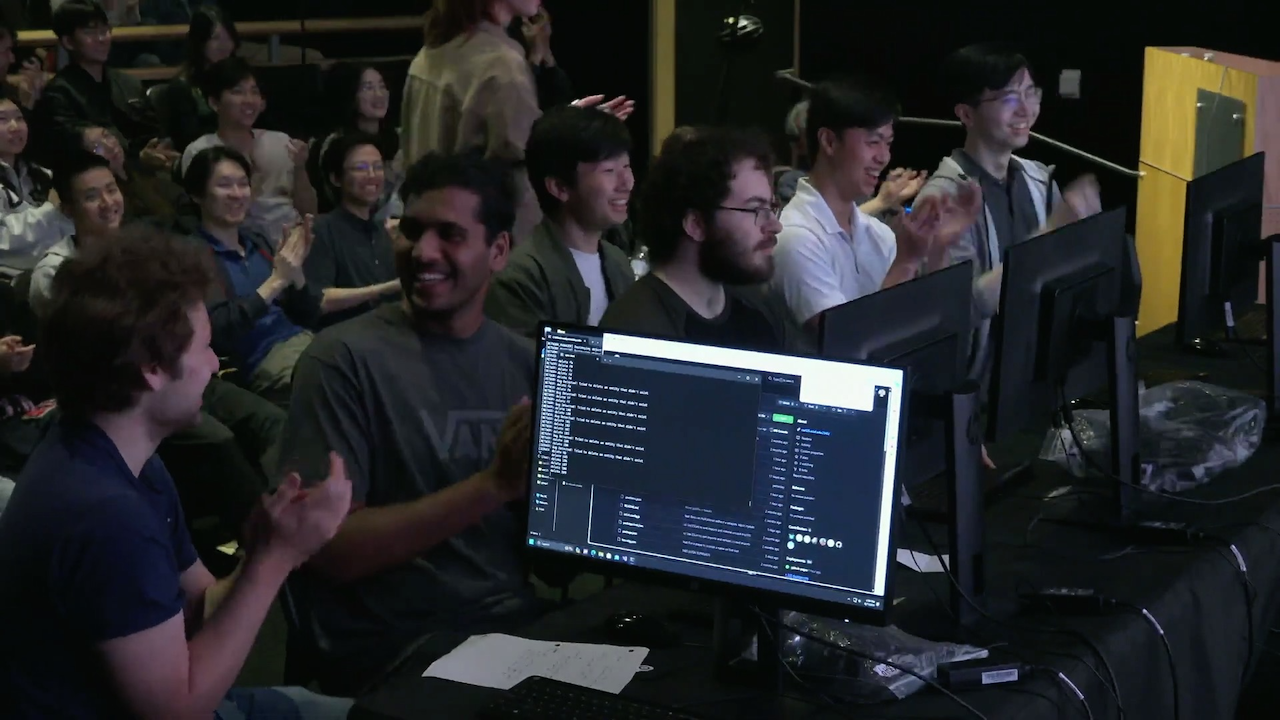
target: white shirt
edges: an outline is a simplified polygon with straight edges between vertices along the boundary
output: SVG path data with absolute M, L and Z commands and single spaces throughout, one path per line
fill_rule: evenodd
M 289 155 L 289 135 L 277 131 L 253 129 L 254 142 L 250 160 L 252 172 L 251 185 L 253 200 L 246 217 L 245 226 L 260 233 L 270 241 L 273 248 L 279 245 L 286 229 L 299 221 L 301 217 L 293 203 L 294 175 L 295 167 Z M 183 153 L 180 168 L 184 175 L 194 155 L 207 148 L 226 145 L 215 132 L 194 140 Z
M 573 248 L 569 248 L 579 272 L 590 294 L 590 306 L 588 316 L 588 325 L 597 326 L 608 305 L 608 297 L 600 253 L 587 253 Z
M 780 215 L 783 230 L 778 234 L 773 285 L 781 292 L 796 320 L 802 324 L 826 310 L 880 290 L 896 256 L 897 244 L 894 232 L 880 220 L 864 214 L 854 205 L 852 209 L 851 234 L 844 232 L 826 202 L 806 178 L 800 180 L 796 194 Z

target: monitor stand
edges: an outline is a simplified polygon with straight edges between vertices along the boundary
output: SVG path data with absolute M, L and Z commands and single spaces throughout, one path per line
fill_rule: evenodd
M 1140 498 L 1141 464 L 1139 453 L 1139 402 L 1138 397 L 1136 323 L 1133 317 L 1118 317 L 1113 319 L 1108 344 L 1108 362 L 1109 368 L 1111 469 L 1117 481 L 1116 492 L 1116 506 L 1119 524 L 1123 525 L 1132 521 Z
M 725 683 L 759 688 L 775 686 L 780 694 L 783 690 L 783 662 L 780 655 L 781 612 L 780 608 L 746 604 L 719 597 L 714 599 L 712 647 L 714 674 L 717 680 Z M 750 660 L 747 656 L 753 640 L 755 644 L 755 660 Z M 768 617 L 772 622 L 767 621 L 761 615 Z
M 951 612 L 962 628 L 972 628 L 980 621 L 985 608 L 981 606 L 985 583 L 984 551 L 985 519 L 985 500 L 981 474 L 981 434 L 979 420 L 979 385 L 971 380 L 952 393 L 947 436 L 947 456 L 952 482 L 948 483 L 950 560 L 947 565 L 953 580 L 950 589 Z

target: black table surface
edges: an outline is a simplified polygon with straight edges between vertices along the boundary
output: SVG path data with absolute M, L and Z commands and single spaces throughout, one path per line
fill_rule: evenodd
M 1138 546 L 1124 535 L 1054 521 L 1097 519 L 1111 507 L 1112 481 L 1099 478 L 1078 481 L 1048 463 L 1037 463 L 1033 478 L 987 511 L 987 609 L 995 618 L 970 629 L 957 628 L 946 604 L 950 588 L 945 575 L 898 572 L 893 623 L 925 638 L 962 641 L 991 648 L 992 658 L 1020 661 L 1061 672 L 1083 693 L 1095 718 L 1119 717 L 1117 702 L 1100 677 L 1109 677 L 1098 656 L 1100 652 L 1113 674 L 1126 717 L 1195 720 L 1232 719 L 1239 694 L 1280 602 L 1280 512 L 1280 486 L 1237 501 L 1230 498 L 1274 484 L 1272 469 L 1280 462 L 1280 443 L 1268 440 L 1246 464 L 1185 495 L 1206 504 L 1145 496 L 1139 513 L 1146 518 L 1190 522 L 1213 538 L 1187 547 Z M 780 693 L 723 682 L 714 677 L 710 648 L 710 597 L 627 582 L 548 614 L 519 633 L 529 639 L 608 643 L 602 625 L 613 612 L 639 612 L 664 619 L 681 636 L 679 648 L 651 650 L 646 666 L 621 694 L 714 717 L 735 718 L 914 717 L 972 717 L 938 691 L 926 689 L 904 700 L 876 704 L 828 703 L 810 686 Z M 420 676 L 430 664 L 466 638 L 442 632 L 429 640 L 378 688 L 358 702 L 351 718 L 471 718 L 501 691 Z M 1173 349 L 1170 328 L 1145 336 L 1139 344 L 1141 368 L 1164 380 L 1179 374 L 1252 391 L 1264 388 L 1264 373 L 1237 348 L 1226 358 L 1189 357 Z M 1080 702 L 1053 673 L 1045 671 L 1015 685 L 960 693 L 962 698 L 988 718 L 1085 717 Z M 1135 610 L 1119 609 L 1091 617 L 1057 616 L 1018 607 L 1019 590 L 1060 586 L 1088 587 L 1115 600 L 1145 609 L 1162 627 L 1174 657 L 1179 703 L 1178 718 L 1173 715 L 1173 683 L 1166 652 L 1151 624 Z M 908 523 L 900 534 L 899 545 L 932 553 L 925 531 L 945 550 L 945 529 Z M 1247 578 L 1239 572 L 1231 545 L 1246 562 Z

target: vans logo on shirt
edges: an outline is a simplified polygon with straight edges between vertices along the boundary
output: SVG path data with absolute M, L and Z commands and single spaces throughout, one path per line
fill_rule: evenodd
M 486 463 L 493 457 L 501 427 L 507 413 L 503 411 L 485 410 L 465 410 L 448 412 L 440 423 L 425 410 L 421 410 L 421 415 L 424 426 L 438 457 L 449 461 L 474 460 Z

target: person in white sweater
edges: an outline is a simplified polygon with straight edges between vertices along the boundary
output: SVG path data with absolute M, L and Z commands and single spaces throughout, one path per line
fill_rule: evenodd
M 29 270 L 45 252 L 72 232 L 73 227 L 69 218 L 60 211 L 57 195 L 52 189 L 52 177 L 48 171 L 27 161 L 23 156 L 29 135 L 27 120 L 12 91 L 0 92 L 0 265 Z

